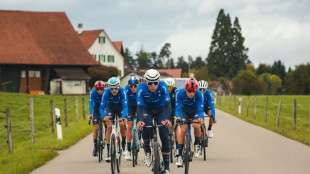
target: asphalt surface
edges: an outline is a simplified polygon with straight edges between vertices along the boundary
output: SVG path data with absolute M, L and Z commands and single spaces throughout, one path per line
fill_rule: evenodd
M 228 174 L 310 174 L 310 147 L 294 141 L 265 129 L 243 121 L 219 110 L 216 110 L 218 123 L 213 126 L 214 138 L 209 139 L 209 146 L 207 149 L 207 160 L 203 162 L 203 156 L 194 159 L 190 164 L 190 173 L 199 174 L 211 173 Z M 33 171 L 32 174 L 83 174 L 87 173 L 94 174 L 106 174 L 111 173 L 110 163 L 103 162 L 99 163 L 97 158 L 91 156 L 93 146 L 91 134 L 67 150 L 59 151 L 59 156 L 50 161 L 45 165 Z M 152 173 L 150 168 L 146 167 L 143 162 L 144 154 L 143 149 L 139 154 L 138 165 L 133 169 L 131 161 L 125 161 L 124 157 L 122 158 L 121 173 L 125 174 L 142 173 Z M 184 173 L 184 169 L 175 167 L 175 158 L 174 163 L 170 164 L 171 174 Z M 105 149 L 104 156 L 107 154 Z

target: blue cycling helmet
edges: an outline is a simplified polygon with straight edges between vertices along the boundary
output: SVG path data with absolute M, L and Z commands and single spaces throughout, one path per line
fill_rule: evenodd
M 139 79 L 134 75 L 130 76 L 130 77 L 128 81 L 129 86 L 130 85 L 135 84 L 139 84 Z
M 108 81 L 109 87 L 118 86 L 120 85 L 120 83 L 119 79 L 115 77 L 111 77 Z

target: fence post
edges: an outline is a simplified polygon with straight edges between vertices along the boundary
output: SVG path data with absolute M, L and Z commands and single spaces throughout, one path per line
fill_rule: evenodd
M 248 118 L 248 114 L 249 102 L 249 95 L 247 99 L 247 104 L 246 115 Z
M 64 110 L 65 114 L 65 120 L 64 118 L 65 122 L 65 127 L 68 127 L 68 111 L 67 98 L 64 99 L 65 106 Z
M 257 96 L 255 96 L 254 105 L 254 119 L 256 119 L 257 107 Z
M 221 99 L 222 95 L 220 93 L 219 98 L 219 106 L 221 106 Z
M 234 94 L 234 111 L 236 111 L 236 96 Z
M 230 91 L 229 98 L 229 109 L 231 109 L 231 93 Z
M 85 120 L 86 119 L 85 114 L 85 100 L 86 99 L 82 98 L 83 108 L 83 119 Z
M 76 122 L 78 122 L 78 98 L 79 97 L 75 96 L 75 112 L 76 118 Z
M 223 110 L 225 107 L 225 94 L 224 92 L 222 96 L 223 100 Z
M 239 97 L 239 114 L 242 114 L 242 97 Z
M 215 92 L 214 103 L 217 104 L 217 92 Z
M 278 110 L 277 119 L 277 125 L 279 128 L 279 119 L 281 110 L 281 106 L 282 102 L 283 101 L 279 100 Z
M 31 138 L 33 144 L 35 142 L 34 129 L 34 121 L 33 106 L 33 98 L 30 98 L 30 115 L 31 129 Z
M 265 106 L 265 123 L 267 123 L 267 107 L 268 97 L 266 95 Z
M 52 129 L 51 127 L 52 134 L 55 130 L 55 121 L 54 117 L 55 119 L 54 112 L 54 100 L 52 100 L 50 101 L 51 105 L 51 115 L 52 127 L 51 125 Z
M 8 147 L 9 153 L 13 153 L 12 137 L 11 124 L 11 115 L 9 107 L 8 109 L 7 107 L 6 112 L 7 126 L 8 142 Z
M 293 102 L 293 118 L 294 116 L 293 121 L 293 129 L 296 130 L 296 99 L 294 99 Z

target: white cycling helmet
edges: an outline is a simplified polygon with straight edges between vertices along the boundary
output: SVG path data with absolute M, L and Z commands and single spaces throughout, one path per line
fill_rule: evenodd
M 167 78 L 163 81 L 167 84 L 167 86 L 173 87 L 175 84 L 175 80 L 171 78 Z
M 144 79 L 149 82 L 159 81 L 160 75 L 160 74 L 157 70 L 151 69 L 150 69 L 146 71 L 144 75 Z
M 120 83 L 119 79 L 115 77 L 111 77 L 108 81 L 108 83 L 109 87 L 113 87 L 121 85 L 120 84 Z
M 198 82 L 198 88 L 200 88 L 207 89 L 208 87 L 208 83 L 206 81 L 202 80 Z

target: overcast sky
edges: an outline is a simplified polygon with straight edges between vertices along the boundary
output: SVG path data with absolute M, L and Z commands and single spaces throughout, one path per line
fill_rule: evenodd
M 310 62 L 310 1 L 306 0 L 0 0 L 0 10 L 64 11 L 67 15 L 76 30 L 78 23 L 83 23 L 84 30 L 104 29 L 110 37 L 112 41 L 122 41 L 124 48 L 128 48 L 134 53 L 142 48 L 149 53 L 155 51 L 158 53 L 160 49 L 165 43 L 169 42 L 171 46 L 172 57 L 176 59 L 180 56 L 188 57 L 189 54 L 194 57 L 201 56 L 204 58 L 208 55 L 212 34 L 215 26 L 217 16 L 220 9 L 224 9 L 226 14 L 229 13 L 232 20 L 237 16 L 242 29 L 242 33 L 245 38 L 245 46 L 249 48 L 248 54 L 250 59 L 256 67 L 261 63 L 271 64 L 276 60 L 281 60 L 287 68 L 303 63 Z

